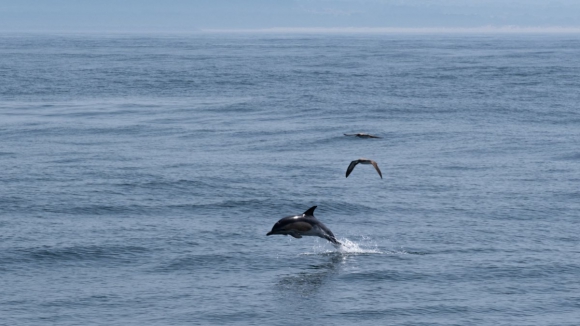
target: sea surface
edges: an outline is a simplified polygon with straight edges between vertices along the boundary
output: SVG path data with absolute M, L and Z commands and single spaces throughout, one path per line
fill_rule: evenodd
M 0 34 L 0 325 L 580 325 L 580 35 L 445 35 L 105 34 Z M 321 238 L 265 236 L 279 218 L 302 213 L 316 205 L 315 215 L 346 245 L 337 249 Z M 358 165 L 347 179 L 344 174 L 350 161 L 363 157 L 377 161 L 384 179 L 369 165 Z M 360 139 L 343 133 L 367 132 L 383 138 Z

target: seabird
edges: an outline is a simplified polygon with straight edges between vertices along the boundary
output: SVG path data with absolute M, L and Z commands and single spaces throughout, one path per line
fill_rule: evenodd
M 382 137 L 372 135 L 365 133 L 357 133 L 355 134 L 343 134 L 346 136 L 355 136 L 361 138 L 380 138 Z
M 348 167 L 346 173 L 346 177 L 348 177 L 353 170 L 356 165 L 360 163 L 361 164 L 372 164 L 382 179 L 382 174 L 376 162 L 372 160 L 363 158 L 360 158 L 360 159 L 352 161 Z

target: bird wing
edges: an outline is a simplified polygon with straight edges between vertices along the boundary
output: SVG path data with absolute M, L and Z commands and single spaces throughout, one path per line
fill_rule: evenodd
M 348 167 L 346 173 L 346 177 L 348 177 L 353 170 L 355 166 L 359 163 L 359 160 L 354 160 L 356 161 L 352 161 Z
M 382 180 L 382 174 L 379 168 L 377 163 L 375 161 L 371 160 L 371 163 L 374 167 L 380 176 Z

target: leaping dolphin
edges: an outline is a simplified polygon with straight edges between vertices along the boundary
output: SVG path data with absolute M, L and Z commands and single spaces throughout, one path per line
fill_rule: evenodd
M 271 231 L 267 233 L 267 236 L 276 234 L 289 235 L 293 236 L 295 238 L 302 238 L 302 236 L 317 236 L 325 239 L 336 245 L 341 245 L 340 241 L 337 241 L 332 231 L 314 217 L 313 213 L 317 206 L 313 206 L 303 213 L 304 214 L 285 217 L 279 220 L 273 227 Z

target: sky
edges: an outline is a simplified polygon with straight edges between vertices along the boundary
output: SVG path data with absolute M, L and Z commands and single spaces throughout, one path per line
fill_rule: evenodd
M 43 0 L 0 0 L 0 32 L 155 32 L 246 31 L 365 31 L 420 30 L 469 30 L 478 29 L 501 30 L 519 30 L 580 31 L 580 0 L 236 0 Z

